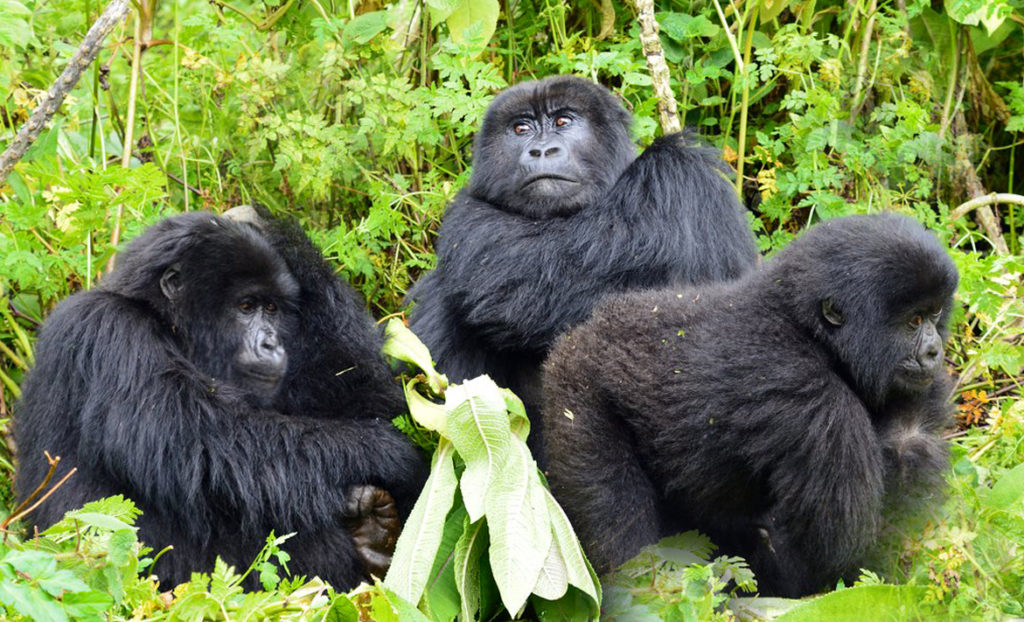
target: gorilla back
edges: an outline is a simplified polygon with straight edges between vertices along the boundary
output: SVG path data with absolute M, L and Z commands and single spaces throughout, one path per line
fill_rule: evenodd
M 352 507 L 349 491 L 369 484 L 388 490 L 407 512 L 426 476 L 422 457 L 388 421 L 403 408 L 400 391 L 391 379 L 365 311 L 354 303 L 300 231 L 284 254 L 271 245 L 287 228 L 274 226 L 266 234 L 249 225 L 198 212 L 176 216 L 153 226 L 129 245 L 99 288 L 71 296 L 56 308 L 40 331 L 35 368 L 28 374 L 16 413 L 15 434 L 20 456 L 16 487 L 21 500 L 43 481 L 48 468 L 43 451 L 61 457 L 61 472 L 73 466 L 79 470 L 28 518 L 41 528 L 54 523 L 66 511 L 106 495 L 125 494 L 144 511 L 139 523 L 141 539 L 158 550 L 172 544 L 175 550 L 162 556 L 154 569 L 166 586 L 187 580 L 192 570 L 211 570 L 217 553 L 233 565 L 248 566 L 270 530 L 299 533 L 284 546 L 292 555 L 292 572 L 321 576 L 339 588 L 351 587 L 367 574 L 360 554 L 342 523 Z M 325 379 L 296 377 L 294 370 L 305 369 L 308 343 L 317 343 L 324 376 L 357 367 L 360 378 L 388 378 L 364 384 L 357 394 L 346 395 L 345 385 L 328 387 Z
M 544 411 L 551 487 L 575 526 L 586 551 L 599 571 L 609 570 L 663 536 L 692 528 L 705 532 L 728 554 L 745 556 L 755 571 L 763 594 L 799 596 L 824 588 L 866 564 L 884 520 L 900 518 L 911 500 L 935 497 L 947 457 L 940 432 L 947 423 L 950 385 L 941 354 L 957 278 L 953 264 L 935 238 L 907 217 L 885 214 L 827 221 L 814 227 L 754 273 L 732 283 L 620 295 L 600 306 L 591 320 L 560 339 L 546 366 Z
M 437 244 L 438 266 L 411 289 L 413 330 L 423 339 L 444 372 L 455 382 L 484 373 L 520 394 L 532 414 L 539 408 L 539 366 L 557 335 L 587 318 L 596 302 L 606 294 L 639 287 L 710 282 L 737 277 L 753 267 L 757 257 L 753 236 L 716 151 L 693 145 L 681 134 L 658 138 L 638 159 L 629 135 L 631 117 L 609 91 L 592 82 L 568 75 L 515 85 L 495 98 L 476 137 L 472 179 L 446 210 Z M 538 450 L 539 427 L 535 418 L 531 446 Z

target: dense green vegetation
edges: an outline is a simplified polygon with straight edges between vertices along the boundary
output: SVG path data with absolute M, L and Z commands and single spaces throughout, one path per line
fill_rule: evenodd
M 339 271 L 362 291 L 377 316 L 399 311 L 406 288 L 433 263 L 432 242 L 445 204 L 468 180 L 473 132 L 493 94 L 510 83 L 557 73 L 573 73 L 598 80 L 620 94 L 636 116 L 635 136 L 642 146 L 662 132 L 635 7 L 613 0 L 569 4 L 556 0 L 399 0 L 395 2 L 142 0 L 126 23 L 116 29 L 42 135 L 0 186 L 0 415 L 9 425 L 38 324 L 55 302 L 98 281 L 119 243 L 166 214 L 201 208 L 217 210 L 254 201 L 299 218 Z M 650 549 L 604 587 L 606 613 L 618 619 L 698 619 L 784 615 L 789 619 L 829 619 L 837 611 L 938 612 L 952 620 L 1024 617 L 1024 358 L 1024 198 L 1013 195 L 982 205 L 966 201 L 995 192 L 1024 194 L 1024 139 L 1024 5 L 1017 0 L 894 0 L 662 0 L 655 11 L 682 121 L 722 151 L 735 170 L 762 250 L 769 254 L 817 219 L 889 209 L 913 214 L 946 241 L 962 276 L 948 360 L 959 381 L 949 497 L 939 514 L 904 540 L 899 564 L 887 576 L 866 573 L 859 584 L 799 606 L 749 598 L 750 575 L 740 560 L 715 557 L 708 543 L 692 533 Z M 13 528 L 0 546 L 0 612 L 47 620 L 112 618 L 290 616 L 307 619 L 357 619 L 357 609 L 377 619 L 416 617 L 415 610 L 382 584 L 337 597 L 320 584 L 277 578 L 288 544 L 273 540 L 250 572 L 261 573 L 267 594 L 242 595 L 238 575 L 226 567 L 165 595 L 138 574 L 158 552 L 141 553 L 130 525 L 136 512 L 128 502 L 112 500 L 81 512 L 36 543 Z M 103 0 L 0 0 L 0 151 L 8 145 L 104 8 Z M 580 594 L 526 612 L 551 619 L 587 615 L 591 604 Z M 11 513 L 12 447 L 0 452 L 0 514 Z M 501 611 L 493 584 L 473 586 L 481 612 Z M 461 611 L 459 604 L 426 599 L 420 608 L 436 618 Z

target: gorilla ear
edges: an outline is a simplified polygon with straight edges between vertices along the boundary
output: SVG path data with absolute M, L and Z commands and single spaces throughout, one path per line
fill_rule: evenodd
M 160 279 L 160 287 L 165 297 L 172 302 L 176 300 L 182 290 L 183 286 L 180 274 L 180 264 L 174 264 L 167 268 Z
M 824 298 L 821 303 L 821 308 L 822 314 L 826 321 L 834 326 L 838 327 L 844 325 L 844 319 L 841 312 L 834 304 L 833 300 L 830 298 Z

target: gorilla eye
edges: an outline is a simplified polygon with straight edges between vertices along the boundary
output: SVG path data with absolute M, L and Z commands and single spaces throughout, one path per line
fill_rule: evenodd
M 277 312 L 278 309 L 275 303 L 268 303 L 265 308 L 267 312 L 272 314 Z
M 913 317 L 909 322 L 910 326 L 916 328 L 922 325 L 924 320 L 922 315 L 918 314 Z
M 573 121 L 570 117 L 562 115 L 556 118 L 554 122 L 556 127 L 563 127 L 568 125 Z
M 239 303 L 239 309 L 246 313 L 254 311 L 254 306 L 250 300 L 244 300 Z
M 516 135 L 521 135 L 525 134 L 531 130 L 530 125 L 524 122 L 514 124 L 513 129 Z

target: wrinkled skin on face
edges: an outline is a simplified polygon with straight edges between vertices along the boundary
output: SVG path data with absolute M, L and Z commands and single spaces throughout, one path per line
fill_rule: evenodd
M 512 212 L 535 218 L 567 215 L 593 203 L 616 182 L 619 176 L 636 156 L 636 150 L 629 138 L 629 115 L 608 91 L 588 81 L 570 76 L 516 85 L 499 95 L 489 109 L 477 138 L 474 159 L 475 167 L 469 190 L 476 197 Z

